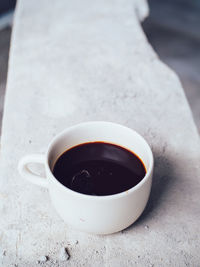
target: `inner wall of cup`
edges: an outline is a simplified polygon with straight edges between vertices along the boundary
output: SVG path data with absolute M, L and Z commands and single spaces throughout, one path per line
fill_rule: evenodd
M 111 124 L 107 123 L 103 124 L 94 122 L 94 123 L 86 125 L 83 124 L 79 127 L 75 127 L 65 131 L 61 134 L 54 140 L 50 146 L 48 159 L 51 172 L 55 164 L 60 155 L 61 155 L 66 151 L 75 146 L 79 144 L 90 142 L 101 141 L 119 145 L 135 153 L 142 161 L 145 166 L 147 172 L 150 166 L 150 151 L 149 147 L 143 138 L 135 132 L 130 129 L 124 127 L 119 125 Z

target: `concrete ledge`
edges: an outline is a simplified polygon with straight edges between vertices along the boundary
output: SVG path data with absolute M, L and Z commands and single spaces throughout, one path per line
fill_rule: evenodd
M 15 263 L 21 266 L 35 266 L 38 259 L 45 254 L 50 257 L 44 266 L 66 266 L 65 262 L 60 262 L 58 256 L 61 247 L 67 247 L 71 258 L 66 264 L 70 266 L 199 266 L 199 258 L 200 242 L 198 237 L 200 213 L 199 203 L 200 175 L 200 146 L 199 137 L 193 121 L 191 113 L 178 78 L 173 72 L 161 62 L 148 43 L 136 15 L 133 1 L 49 1 L 40 1 L 40 8 L 32 1 L 20 0 L 18 4 L 15 18 L 9 66 L 8 81 L 3 122 L 0 173 L 1 248 L 4 254 L 0 259 L 3 266 L 10 266 Z M 89 120 L 107 120 L 121 123 L 135 129 L 145 137 L 151 145 L 155 156 L 155 170 L 153 187 L 149 203 L 144 213 L 134 225 L 120 233 L 109 236 L 92 236 L 72 230 L 62 222 L 51 205 L 47 191 L 27 183 L 19 177 L 16 167 L 19 160 L 23 155 L 36 152 L 43 153 L 50 139 L 61 130 L 73 124 Z

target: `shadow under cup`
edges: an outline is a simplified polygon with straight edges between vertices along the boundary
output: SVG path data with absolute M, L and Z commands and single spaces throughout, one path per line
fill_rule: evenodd
M 132 224 L 142 213 L 147 203 L 149 196 L 152 182 L 153 164 L 153 157 L 151 149 L 143 137 L 133 130 L 118 124 L 107 122 L 100 122 L 89 122 L 78 124 L 67 129 L 53 139 L 48 148 L 46 169 L 47 177 L 49 177 L 49 190 L 52 202 L 57 211 L 67 224 L 77 229 L 91 233 L 102 234 L 110 234 L 122 230 Z M 71 148 L 80 144 L 99 141 L 118 145 L 133 152 L 140 158 L 145 166 L 146 174 L 144 178 L 135 186 L 124 192 L 112 195 L 102 196 L 95 196 L 82 194 L 71 190 L 60 183 L 53 175 L 53 169 L 56 162 L 60 155 Z

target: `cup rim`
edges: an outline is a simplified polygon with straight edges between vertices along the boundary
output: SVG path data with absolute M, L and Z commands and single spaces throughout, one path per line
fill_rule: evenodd
M 51 175 L 50 176 L 51 181 L 62 190 L 62 191 L 67 192 L 75 196 L 75 197 L 79 197 L 84 198 L 89 200 L 93 199 L 98 200 L 105 200 L 119 198 L 126 196 L 132 193 L 140 188 L 147 181 L 153 170 L 154 163 L 154 159 L 153 154 L 151 148 L 148 143 L 143 136 L 136 131 L 128 127 L 121 124 L 108 121 L 85 121 L 87 122 L 82 122 L 68 127 L 55 136 L 51 141 L 48 146 L 46 155 L 45 164 L 48 170 Z M 51 151 L 52 146 L 64 135 L 68 132 L 75 129 L 81 127 L 79 126 L 85 125 L 83 126 L 94 124 L 94 123 L 101 124 L 105 124 L 114 125 L 120 127 L 125 129 L 123 130 L 130 130 L 140 137 L 147 147 L 149 160 L 149 165 L 148 170 L 146 167 L 146 173 L 143 179 L 136 185 L 125 191 L 118 193 L 110 195 L 94 196 L 96 195 L 89 195 L 74 191 L 60 183 L 53 174 L 49 165 L 49 155 Z

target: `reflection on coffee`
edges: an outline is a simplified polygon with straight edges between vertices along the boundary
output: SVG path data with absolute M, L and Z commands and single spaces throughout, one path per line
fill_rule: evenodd
M 53 169 L 53 173 L 57 180 L 65 186 L 74 191 L 84 194 L 102 196 L 116 194 L 128 190 L 136 185 L 144 178 L 146 171 L 143 163 L 134 153 L 120 146 L 114 144 L 102 142 L 91 142 L 78 145 L 64 152 L 57 160 Z

